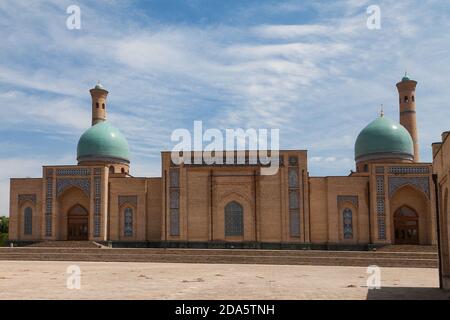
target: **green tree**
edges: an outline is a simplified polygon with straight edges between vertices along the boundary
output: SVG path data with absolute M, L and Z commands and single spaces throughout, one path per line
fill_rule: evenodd
M 4 245 L 7 238 L 8 238 L 9 223 L 9 219 L 10 218 L 2 216 L 4 217 L 0 217 L 0 246 L 2 246 Z
M 0 218 L 0 233 L 8 233 L 9 219 L 8 217 L 3 216 L 1 217 Z

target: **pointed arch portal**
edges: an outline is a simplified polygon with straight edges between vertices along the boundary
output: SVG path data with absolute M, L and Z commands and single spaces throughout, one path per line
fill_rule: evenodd
M 417 212 L 411 208 L 407 206 L 403 206 L 396 210 L 394 217 L 395 239 L 395 244 L 419 244 L 419 234 L 418 236 L 419 228 L 419 221 Z
M 68 240 L 74 240 L 78 241 L 83 240 L 88 240 L 88 221 L 89 215 L 87 210 L 83 206 L 79 205 L 76 205 L 70 209 L 68 213 L 68 232 L 67 234 Z

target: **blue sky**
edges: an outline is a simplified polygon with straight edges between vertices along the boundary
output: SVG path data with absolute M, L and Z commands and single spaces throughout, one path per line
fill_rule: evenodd
M 192 128 L 194 120 L 202 120 L 205 128 L 280 128 L 280 146 L 285 149 L 308 149 L 310 175 L 345 175 L 354 168 L 353 147 L 358 132 L 378 115 L 381 103 L 387 116 L 398 121 L 398 101 L 395 85 L 407 67 L 411 77 L 417 80 L 417 112 L 422 161 L 431 161 L 431 143 L 440 139 L 440 132 L 450 129 L 449 87 L 450 59 L 450 1 L 435 0 L 381 1 L 350 0 L 334 1 L 232 1 L 202 0 L 121 1 L 117 0 L 79 1 L 51 0 L 47 1 L 3 0 L 0 4 L 0 166 L 0 215 L 8 212 L 9 177 L 40 177 L 42 165 L 76 163 L 76 145 L 79 137 L 90 124 L 90 96 L 88 91 L 99 79 L 110 92 L 108 103 L 109 118 L 129 139 L 132 156 L 132 174 L 139 176 L 160 176 L 159 151 L 174 147 L 169 135 L 176 128 Z M 381 30 L 368 30 L 366 7 L 375 3 L 381 7 Z M 81 7 L 81 30 L 68 30 L 66 8 L 73 3 Z

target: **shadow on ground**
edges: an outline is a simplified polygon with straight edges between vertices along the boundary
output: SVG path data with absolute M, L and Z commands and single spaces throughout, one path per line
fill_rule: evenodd
M 417 287 L 383 287 L 379 289 L 374 289 L 368 290 L 367 300 L 450 300 L 450 291 L 444 291 L 437 288 Z

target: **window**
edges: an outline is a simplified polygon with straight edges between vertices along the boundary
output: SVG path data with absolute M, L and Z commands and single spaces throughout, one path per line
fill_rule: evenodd
M 369 171 L 368 166 L 368 164 L 365 164 L 364 167 L 364 172 L 368 172 Z
M 112 174 L 114 173 L 114 166 L 110 166 L 109 169 L 109 173 Z
M 173 209 L 179 209 L 179 190 L 175 189 L 170 191 L 170 208 Z
M 170 173 L 170 187 L 174 187 L 175 188 L 179 187 L 179 170 L 177 169 L 171 169 L 169 175 Z
M 412 99 L 412 101 L 415 102 L 415 96 L 413 94 Z
M 404 102 L 407 102 L 405 103 L 409 102 L 409 100 L 408 96 L 405 96 L 404 98 Z
M 102 103 L 102 109 L 105 109 L 105 103 Z
M 99 104 L 100 103 L 96 102 L 96 108 L 99 108 Z
M 289 193 L 289 208 L 292 209 L 298 209 L 299 207 L 298 191 L 296 190 L 290 190 Z
M 291 237 L 297 238 L 300 237 L 300 218 L 299 209 L 291 209 L 289 210 L 290 228 L 290 233 Z
M 288 169 L 288 173 L 289 187 L 292 188 L 297 188 L 298 186 L 298 169 L 296 168 L 290 168 Z
M 170 181 L 169 193 L 170 209 L 170 236 L 180 236 L 180 222 L 179 201 L 180 197 L 179 178 L 179 169 L 169 169 Z
M 133 236 L 133 209 L 128 207 L 124 211 L 124 236 Z
M 125 169 L 123 168 L 121 168 L 121 173 L 125 173 Z
M 237 202 L 234 201 L 227 204 L 225 208 L 225 236 L 243 236 L 243 207 Z
M 300 181 L 299 176 L 298 162 L 298 158 L 294 157 L 294 161 L 289 157 L 288 177 L 289 197 L 289 220 L 290 236 L 296 238 L 300 237 L 300 190 L 299 185 Z
M 27 235 L 31 235 L 32 233 L 32 209 L 29 207 L 27 207 L 24 211 L 24 234 Z
M 343 212 L 343 229 L 344 239 L 352 239 L 353 237 L 353 227 L 352 214 L 352 210 L 348 208 L 345 208 Z

